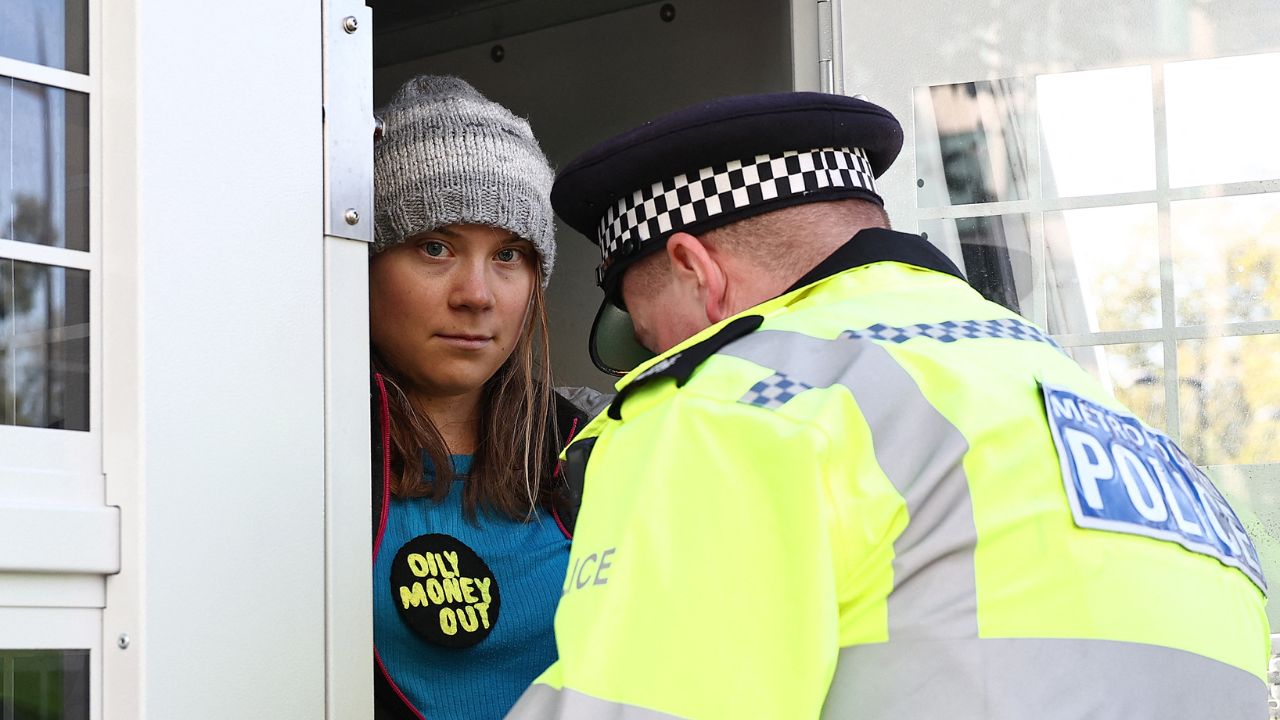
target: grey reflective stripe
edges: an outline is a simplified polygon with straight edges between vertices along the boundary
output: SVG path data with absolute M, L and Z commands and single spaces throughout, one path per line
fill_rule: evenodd
M 822 715 L 823 720 L 897 720 L 903 718 L 945 718 L 949 720 L 1211 720 L 1265 720 L 1268 716 L 1266 687 L 1260 678 L 1238 668 L 1184 651 L 1149 645 L 1099 640 L 1059 639 L 945 639 L 897 642 L 849 647 L 842 651 Z
M 969 446 L 963 435 L 924 396 L 914 380 L 886 349 L 866 339 L 848 338 L 825 340 L 795 332 L 764 330 L 745 337 L 722 349 L 720 354 L 742 358 L 773 370 L 802 385 L 818 388 L 842 385 L 851 392 L 871 430 L 876 460 L 897 491 L 906 499 L 909 523 L 894 543 L 894 587 L 888 599 L 889 640 L 908 639 L 927 633 L 932 636 L 976 637 L 978 632 L 974 549 L 977 538 L 968 483 L 962 463 Z
M 506 716 L 507 720 L 682 720 L 676 716 L 635 706 L 611 702 L 569 689 L 556 689 L 544 684 L 535 684 L 528 688 Z

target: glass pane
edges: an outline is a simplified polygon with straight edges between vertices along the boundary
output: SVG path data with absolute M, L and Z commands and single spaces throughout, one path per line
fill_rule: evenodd
M 1045 75 L 1036 77 L 1036 90 L 1041 136 L 1041 171 L 1043 191 L 1046 197 L 1064 197 L 1152 190 L 1155 185 L 1155 159 L 1151 72 L 1148 66 Z
M 14 400 L 15 396 L 11 380 L 11 360 L 9 350 L 4 344 L 0 342 L 0 425 L 14 425 Z M 0 261 L 1 267 L 8 261 Z
M 0 650 L 0 720 L 89 720 L 89 650 Z
M 1161 430 L 1167 429 L 1164 380 L 1165 376 L 1162 343 L 1130 343 L 1109 345 L 1065 348 L 1069 355 L 1098 379 L 1101 384 L 1137 416 L 1151 427 Z
M 1048 329 L 1052 334 L 1159 328 L 1161 323 L 1161 309 L 1157 212 L 1155 204 L 1144 204 L 1045 213 L 1046 271 L 1048 290 Z
M 0 56 L 81 73 L 88 73 L 88 0 L 3 0 L 0 4 Z
M 1280 136 L 1275 131 L 1276 118 L 1280 116 L 1280 96 L 1273 89 L 1280 72 L 1280 52 L 1257 55 L 1169 64 L 1164 69 L 1167 122 L 1170 184 L 1175 187 L 1280 178 Z
M 1028 314 L 1032 288 L 1032 270 L 1027 216 L 1022 213 L 996 216 L 952 219 L 922 220 L 918 224 L 923 236 L 942 249 L 959 247 L 962 267 L 970 284 L 986 298 L 1019 313 Z
M 1280 576 L 1280 467 L 1273 465 L 1253 465 L 1249 466 L 1209 466 L 1204 469 L 1236 511 L 1242 523 L 1257 547 L 1264 574 L 1272 588 L 1267 608 L 1268 615 L 1273 632 L 1280 631 L 1280 598 L 1274 590 L 1276 581 Z
M 88 182 L 88 96 L 83 94 L 0 76 L 0 238 L 79 250 L 88 250 L 89 191 Z
M 3 380 L 0 384 L 0 403 L 5 407 L 0 413 L 3 424 L 83 431 L 89 429 L 89 271 L 0 259 L 0 357 L 4 357 Z
M 1170 207 L 1177 317 L 1178 324 L 1219 326 L 1223 323 L 1280 319 L 1280 193 L 1173 202 Z
M 1027 198 L 1026 164 L 1028 153 L 1024 119 L 1029 105 L 1025 80 L 1007 79 L 918 88 L 915 92 L 916 143 L 918 179 L 918 207 L 933 207 Z
M 1179 341 L 1178 345 L 1180 444 L 1199 465 L 1280 463 L 1280 361 L 1280 334 Z

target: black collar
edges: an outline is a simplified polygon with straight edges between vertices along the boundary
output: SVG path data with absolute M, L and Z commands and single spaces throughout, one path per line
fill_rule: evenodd
M 883 261 L 895 261 L 951 275 L 964 281 L 964 276 L 946 256 L 920 236 L 874 228 L 862 230 L 788 289 L 788 293 L 852 268 Z M 658 378 L 665 377 L 675 378 L 677 386 L 682 386 L 702 363 L 726 345 L 758 329 L 765 318 L 759 314 L 747 314 L 730 321 L 715 334 L 653 365 L 621 388 L 608 409 L 609 418 L 620 420 L 623 401 L 639 388 Z
M 895 261 L 947 274 L 966 280 L 963 274 L 949 258 L 926 240 L 918 235 L 877 228 L 869 228 L 860 231 L 853 237 L 787 289 L 783 294 L 789 293 L 852 268 L 883 261 Z

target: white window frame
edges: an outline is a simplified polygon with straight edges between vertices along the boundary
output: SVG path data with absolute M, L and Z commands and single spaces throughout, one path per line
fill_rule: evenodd
M 82 74 L 0 56 L 0 75 L 88 95 L 89 162 L 89 249 L 84 251 L 44 246 L 0 238 L 0 258 L 88 271 L 89 277 L 89 430 L 62 430 L 0 425 L 0 546 L 9 550 L 0 554 L 0 649 L 89 649 L 89 718 L 102 718 L 103 647 L 102 614 L 106 596 L 104 576 L 119 569 L 119 523 L 117 510 L 105 506 L 105 480 L 102 469 L 103 415 L 102 411 L 103 239 L 101 230 L 102 124 L 100 41 L 100 0 L 88 0 L 88 74 Z
M 88 608 L 34 608 L 30 607 L 10 608 L 0 607 L 0 648 L 28 650 L 89 650 L 89 720 L 99 720 L 102 716 L 102 661 L 101 610 Z
M 89 251 L 84 251 L 38 245 L 0 238 L 0 258 L 89 271 L 89 431 L 58 430 L 4 425 L 0 427 L 0 507 L 32 504 L 69 506 L 102 505 L 105 485 L 102 473 L 102 288 L 101 180 L 102 164 L 99 38 L 99 0 L 88 0 L 89 73 L 82 74 L 0 56 L 0 75 L 88 95 L 89 113 Z

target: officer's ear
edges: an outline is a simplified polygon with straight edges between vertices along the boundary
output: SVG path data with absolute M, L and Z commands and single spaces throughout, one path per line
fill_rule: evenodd
M 698 302 L 702 305 L 710 323 L 715 323 L 729 316 L 726 292 L 727 286 L 727 276 L 718 256 L 697 237 L 687 233 L 677 232 L 667 240 L 666 251 L 671 264 L 671 276 L 681 292 L 687 292 L 695 296 Z

